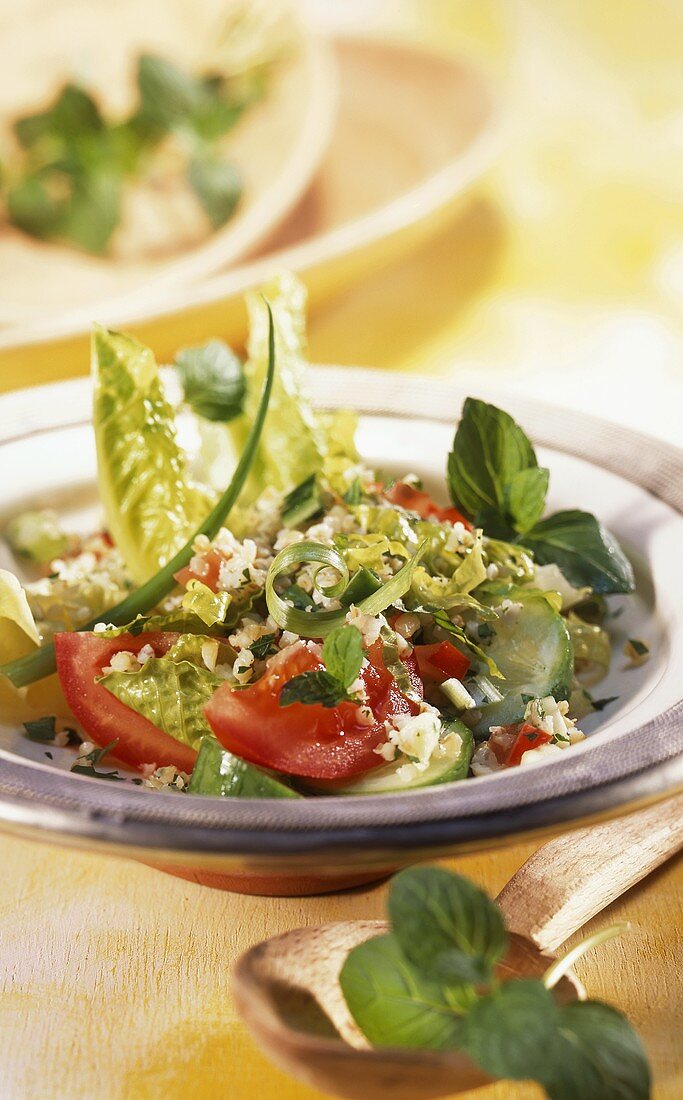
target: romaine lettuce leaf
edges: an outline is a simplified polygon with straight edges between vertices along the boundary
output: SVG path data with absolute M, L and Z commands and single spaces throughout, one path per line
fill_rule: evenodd
M 208 669 L 202 659 L 202 646 L 215 640 L 195 635 L 182 635 L 176 644 L 164 657 L 148 659 L 140 670 L 132 673 L 112 672 L 101 678 L 100 683 L 123 703 L 145 717 L 169 735 L 193 748 L 198 748 L 201 737 L 212 732 L 204 716 L 204 707 L 223 680 Z
M 356 421 L 352 413 L 339 412 L 331 416 L 314 412 L 306 385 L 305 330 L 306 289 L 297 277 L 285 272 L 247 298 L 250 322 L 249 355 L 245 368 L 247 387 L 243 416 L 230 423 L 236 452 L 240 451 L 254 416 L 267 365 L 268 347 L 267 315 L 263 298 L 269 302 L 274 317 L 277 370 L 265 427 L 250 477 L 240 502 L 243 510 L 268 486 L 286 493 L 312 474 L 322 472 L 339 491 L 343 473 L 359 459 L 353 441 Z
M 205 491 L 193 484 L 188 476 L 186 456 L 176 441 L 173 409 L 164 397 L 153 353 L 131 337 L 96 327 L 93 337 L 92 366 L 94 385 L 94 406 L 93 417 L 97 449 L 100 496 L 105 510 L 108 528 L 135 581 L 141 584 L 170 559 L 207 515 L 213 503 Z
M 304 286 L 295 276 L 287 272 L 265 285 L 259 293 L 247 296 L 250 325 L 247 361 L 245 365 L 247 388 L 243 416 L 233 421 L 230 426 L 239 452 L 256 412 L 258 397 L 262 387 L 268 360 L 268 317 L 263 298 L 267 299 L 271 307 L 274 321 L 277 370 L 264 430 L 251 473 L 240 502 L 242 507 L 250 503 L 267 485 L 286 492 L 321 468 L 326 450 L 325 432 L 312 409 L 305 382 L 305 315 L 306 293 Z

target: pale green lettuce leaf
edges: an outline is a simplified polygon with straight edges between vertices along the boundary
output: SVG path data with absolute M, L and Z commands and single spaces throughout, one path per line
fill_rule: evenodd
M 41 639 L 28 603 L 25 591 L 16 577 L 9 571 L 0 569 L 0 665 L 24 655 L 40 645 Z
M 143 716 L 176 740 L 198 749 L 201 737 L 212 732 L 204 715 L 204 707 L 223 681 L 206 667 L 201 656 L 202 645 L 212 640 L 196 635 L 183 635 L 164 657 L 148 659 L 139 671 L 131 673 L 112 672 L 101 678 L 100 683 L 123 703 Z
M 197 616 L 209 627 L 224 622 L 232 597 L 227 591 L 215 592 L 197 579 L 192 579 L 187 584 L 186 593 L 182 600 L 182 609 Z
M 238 451 L 254 418 L 268 360 L 268 334 L 267 313 L 263 299 L 267 299 L 271 307 L 275 324 L 276 375 L 264 430 L 249 481 L 241 499 L 243 508 L 254 500 L 263 489 L 269 486 L 286 493 L 311 475 L 324 469 L 326 458 L 330 456 L 330 473 L 339 474 L 339 456 L 349 451 L 348 460 L 355 460 L 352 419 L 327 421 L 313 411 L 306 381 L 305 336 L 306 289 L 292 273 L 284 273 L 263 286 L 259 293 L 247 296 L 250 324 L 247 362 L 245 366 L 247 389 L 243 416 L 230 424 Z M 333 437 L 341 425 L 341 436 Z
M 136 583 L 143 583 L 170 559 L 207 515 L 213 503 L 205 491 L 193 484 L 188 476 L 186 456 L 176 441 L 174 411 L 164 396 L 154 356 L 150 350 L 131 337 L 97 327 L 93 333 L 92 364 L 94 387 L 93 418 L 97 449 L 100 497 L 105 510 L 108 528 Z
M 0 664 L 22 657 L 38 647 L 41 641 L 25 592 L 17 578 L 8 571 L 0 569 Z M 0 675 L 0 714 L 5 721 L 22 722 L 49 714 L 68 717 L 70 713 L 56 675 L 46 678 L 26 689 L 18 689 L 5 677 Z

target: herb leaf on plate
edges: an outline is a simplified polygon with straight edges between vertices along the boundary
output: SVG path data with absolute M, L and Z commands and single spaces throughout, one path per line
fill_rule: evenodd
M 183 388 L 185 400 L 197 414 L 209 420 L 227 422 L 241 413 L 246 385 L 241 361 L 224 341 L 216 339 L 201 346 L 186 348 L 177 354 L 175 362 Z
M 354 948 L 346 958 L 339 979 L 346 1002 L 355 1021 L 372 1044 L 379 1046 L 394 1046 L 435 1049 L 450 1049 L 459 1045 L 462 1017 L 474 994 L 468 989 L 452 990 L 430 980 L 406 960 L 394 935 L 384 935 L 370 939 Z
M 364 657 L 361 632 L 356 627 L 348 625 L 338 628 L 329 634 L 323 644 L 322 655 L 327 671 L 347 688 L 351 686 L 358 676 Z
M 349 625 L 338 627 L 330 633 L 324 641 L 322 655 L 326 669 L 308 671 L 294 677 L 283 685 L 279 698 L 279 706 L 288 706 L 294 703 L 319 704 L 328 708 L 334 708 L 341 702 L 350 700 L 349 690 L 359 674 L 364 657 L 361 632 L 355 627 Z
M 556 563 L 566 578 L 576 587 L 588 586 L 599 594 L 628 593 L 634 591 L 635 581 L 632 567 L 613 535 L 590 513 L 579 510 L 567 510 L 558 512 L 543 520 L 525 534 L 522 540 L 533 552 L 536 560 L 541 564 Z
M 449 982 L 483 983 L 491 980 L 493 966 L 505 954 L 507 937 L 500 909 L 484 893 L 466 879 L 439 868 L 417 868 L 397 875 L 392 883 L 388 907 L 394 933 L 405 956 L 429 978 Z
M 537 465 L 534 448 L 525 433 L 509 414 L 486 402 L 471 397 L 466 399 L 448 462 L 448 479 L 451 496 L 455 505 L 471 518 L 487 508 L 493 508 L 502 514 L 506 511 L 506 489 L 517 474 Z

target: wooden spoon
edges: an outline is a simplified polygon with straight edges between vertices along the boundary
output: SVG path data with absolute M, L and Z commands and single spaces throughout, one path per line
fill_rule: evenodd
M 347 953 L 359 943 L 388 929 L 384 921 L 352 921 L 293 931 L 267 940 L 243 954 L 235 964 L 232 987 L 238 1010 L 267 1056 L 296 1078 L 329 1094 L 354 1100 L 419 1100 L 450 1095 L 488 1084 L 492 1080 L 462 1053 L 392 1048 L 371 1048 L 349 1014 L 337 979 Z M 683 794 L 668 801 L 611 822 L 565 834 L 541 847 L 516 873 L 497 898 L 511 933 L 509 951 L 499 970 L 500 977 L 540 977 L 547 969 L 552 956 L 546 952 L 561 944 L 593 916 L 683 847 Z M 561 1000 L 585 998 L 585 990 L 571 972 L 554 989 Z

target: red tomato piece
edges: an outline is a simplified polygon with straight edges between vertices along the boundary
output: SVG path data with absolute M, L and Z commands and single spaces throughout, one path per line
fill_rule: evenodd
M 218 591 L 218 581 L 221 564 L 227 559 L 218 549 L 211 548 L 196 561 L 192 559 L 194 566 L 190 564 L 174 575 L 175 579 L 181 586 L 186 587 L 189 581 L 193 579 L 199 580 L 213 591 Z
M 462 679 L 470 666 L 470 660 L 451 643 L 447 641 L 426 645 L 417 645 L 414 651 L 420 673 L 422 678 L 441 683 L 450 678 Z
M 535 749 L 541 745 L 552 742 L 552 735 L 525 722 L 519 722 L 508 726 L 501 727 L 490 737 L 488 743 L 499 763 L 506 767 L 516 766 L 520 764 L 522 756 L 526 751 Z
M 418 707 L 404 696 L 382 662 L 382 645 L 378 642 L 367 652 L 368 664 L 360 673 L 375 722 L 365 723 L 356 705 L 345 701 L 334 708 L 297 703 L 280 708 L 279 697 L 283 685 L 294 677 L 308 671 L 322 670 L 324 665 L 306 643 L 296 643 L 271 660 L 263 676 L 252 685 L 235 691 L 227 684 L 220 687 L 205 708 L 207 719 L 218 739 L 230 751 L 253 763 L 287 774 L 318 779 L 341 779 L 362 773 L 385 762 L 373 750 L 386 739 L 384 721 L 389 715 L 416 713 Z M 412 683 L 421 695 L 422 686 L 412 655 L 405 662 Z
M 459 521 L 469 530 L 473 529 L 471 524 L 455 507 L 443 508 L 436 504 L 427 493 L 417 489 L 405 482 L 397 481 L 384 494 L 387 500 L 417 514 L 424 519 L 434 519 L 440 522 L 447 522 L 454 524 Z
M 117 652 L 124 650 L 137 652 L 145 645 L 151 645 L 156 656 L 163 656 L 180 637 L 174 632 L 151 632 L 136 636 L 126 633 L 114 638 L 104 638 L 91 632 L 64 632 L 55 635 L 57 669 L 62 689 L 72 711 L 91 740 L 101 747 L 118 740 L 113 755 L 125 764 L 138 768 L 154 763 L 157 767 L 172 765 L 181 770 L 191 773 L 196 759 L 196 752 L 167 734 L 144 717 L 125 705 L 96 680 Z

